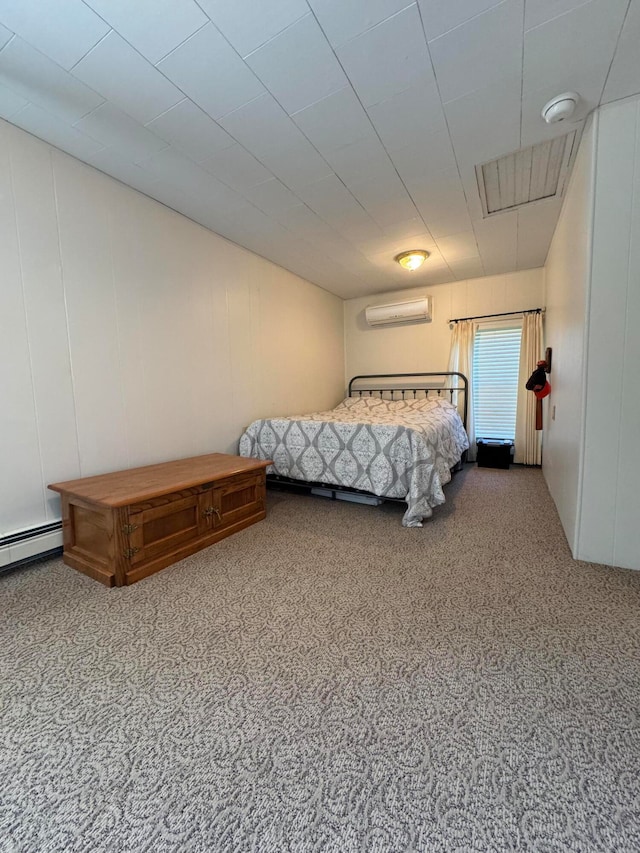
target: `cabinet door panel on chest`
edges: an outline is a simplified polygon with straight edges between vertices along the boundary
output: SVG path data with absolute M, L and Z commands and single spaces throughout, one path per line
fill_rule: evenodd
M 215 488 L 213 492 L 214 522 L 215 527 L 222 527 L 230 525 L 264 510 L 265 500 L 265 492 L 264 477 L 251 476 L 242 478 L 235 478 L 229 482 Z
M 197 490 L 190 490 L 192 494 L 181 492 L 157 498 L 144 504 L 131 507 L 129 511 L 130 537 L 131 546 L 130 559 L 132 565 L 147 561 L 198 538 L 205 534 L 209 528 L 209 517 L 206 510 L 211 504 L 211 491 L 202 493 Z

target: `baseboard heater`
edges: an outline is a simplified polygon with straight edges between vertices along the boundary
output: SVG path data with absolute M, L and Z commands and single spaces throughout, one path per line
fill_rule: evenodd
M 63 537 L 62 532 L 62 521 L 57 521 L 13 533 L 0 538 L 0 573 L 11 570 L 35 560 L 62 554 Z

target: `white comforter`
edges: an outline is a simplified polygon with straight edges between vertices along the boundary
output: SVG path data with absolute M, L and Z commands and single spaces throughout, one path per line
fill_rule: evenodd
M 419 527 L 424 518 L 431 516 L 433 508 L 445 502 L 443 487 L 451 478 L 450 469 L 457 464 L 469 444 L 462 422 L 455 407 L 440 397 L 425 400 L 391 401 L 370 397 L 348 398 L 333 410 L 294 417 L 262 419 L 253 422 L 241 437 L 239 451 L 242 456 L 274 461 L 266 471 L 295 479 L 337 485 L 367 491 L 379 496 L 406 499 L 407 507 L 402 524 L 407 527 Z

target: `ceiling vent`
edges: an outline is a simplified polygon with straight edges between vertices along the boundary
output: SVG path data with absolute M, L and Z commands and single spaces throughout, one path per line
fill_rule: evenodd
M 516 209 L 525 205 L 552 198 L 561 197 L 564 189 L 577 148 L 577 130 L 520 150 L 475 167 L 484 217 Z

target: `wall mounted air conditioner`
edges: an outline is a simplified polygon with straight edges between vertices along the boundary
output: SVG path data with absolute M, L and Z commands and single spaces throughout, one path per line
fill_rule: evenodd
M 432 317 L 432 299 L 429 295 L 412 301 L 366 307 L 365 314 L 367 323 L 372 326 L 400 323 L 409 323 L 430 321 Z

